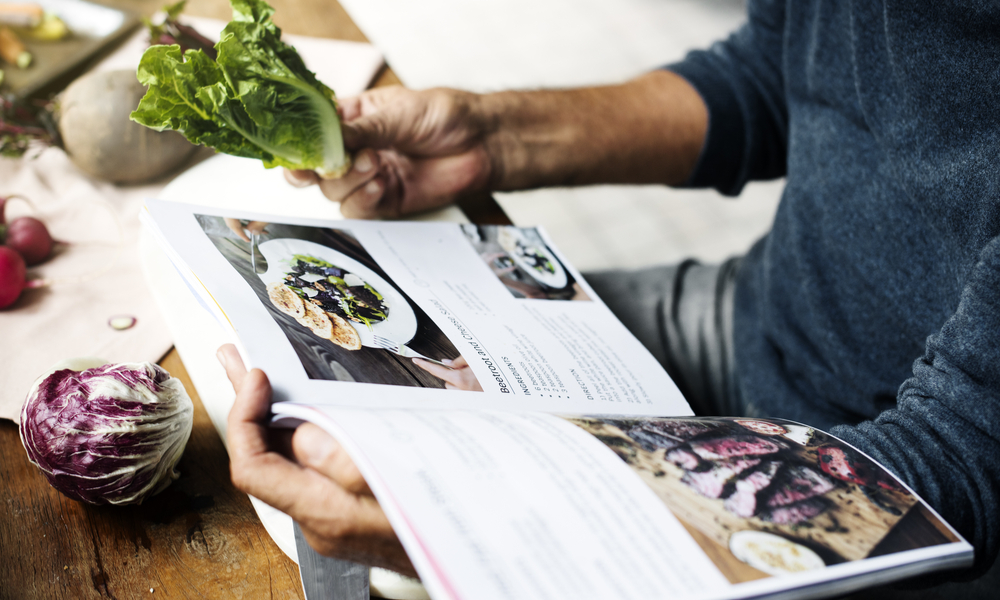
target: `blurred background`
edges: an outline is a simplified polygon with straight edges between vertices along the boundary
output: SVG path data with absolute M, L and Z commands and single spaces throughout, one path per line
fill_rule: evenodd
M 402 82 L 411 87 L 449 86 L 482 91 L 615 83 L 682 58 L 690 49 L 703 48 L 726 36 L 746 19 L 743 0 L 429 0 L 414 2 L 404 0 L 340 0 L 355 22 L 379 49 Z M 714 262 L 744 251 L 769 229 L 783 184 L 779 181 L 750 184 L 739 199 L 726 198 L 711 190 L 674 190 L 658 186 L 605 186 L 568 190 L 546 190 L 496 195 L 502 206 L 517 225 L 544 225 L 565 254 L 581 270 L 630 267 L 676 262 L 690 256 Z
M 400 82 L 414 88 L 449 86 L 478 91 L 588 85 L 617 82 L 680 59 L 691 49 L 703 48 L 728 34 L 745 20 L 744 0 L 420 0 L 274 0 L 275 22 L 289 34 L 372 42 L 390 67 L 375 80 L 381 84 Z M 518 225 L 543 225 L 574 264 L 582 270 L 629 267 L 675 262 L 690 256 L 713 262 L 743 252 L 768 229 L 783 185 L 781 181 L 749 185 L 739 199 L 725 198 L 711 190 L 673 190 L 658 186 L 604 186 L 569 190 L 555 189 L 495 195 L 509 216 Z M 227 20 L 231 14 L 228 0 L 189 0 L 183 14 Z M 151 15 L 165 4 L 163 0 L 100 0 L 96 2 L 138 17 Z M 45 97 L 68 85 L 87 65 L 47 81 L 34 95 Z M 8 67 L 7 87 L 23 74 Z M 112 43 L 88 63 L 92 64 L 112 51 Z M 45 0 L 65 6 L 74 0 Z
M 505 89 L 526 89 L 614 83 L 683 58 L 690 49 L 704 48 L 727 35 L 746 20 L 744 0 L 420 0 L 342 0 L 305 29 L 295 15 L 304 5 L 294 0 L 275 0 L 275 21 L 290 33 L 327 35 L 373 42 L 403 85 L 415 88 L 448 86 L 484 92 Z M 516 225 L 543 225 L 570 260 L 581 270 L 636 267 L 675 262 L 691 257 L 714 262 L 744 251 L 770 228 L 783 185 L 783 181 L 751 183 L 738 199 L 724 197 L 713 190 L 679 190 L 656 186 L 606 186 L 499 194 L 495 195 Z M 229 12 L 224 0 L 189 0 L 190 12 L 225 19 Z M 344 9 L 360 30 L 342 26 Z

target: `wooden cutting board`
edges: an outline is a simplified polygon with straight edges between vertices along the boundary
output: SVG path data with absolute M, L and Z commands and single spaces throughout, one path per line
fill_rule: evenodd
M 32 55 L 32 62 L 26 69 L 20 69 L 10 64 L 0 63 L 5 75 L 0 92 L 13 94 L 18 97 L 28 97 L 38 92 L 52 82 L 76 68 L 106 47 L 112 44 L 134 29 L 140 22 L 139 18 L 133 11 L 108 7 L 80 0 L 36 0 L 42 7 L 60 17 L 70 29 L 70 33 L 66 38 L 56 41 L 38 41 L 26 36 L 21 36 L 26 48 Z

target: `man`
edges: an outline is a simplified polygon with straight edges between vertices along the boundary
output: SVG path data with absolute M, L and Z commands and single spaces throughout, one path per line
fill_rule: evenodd
M 450 90 L 380 89 L 343 102 L 346 143 L 357 152 L 355 168 L 341 180 L 321 181 L 314 173 L 289 173 L 294 185 L 317 184 L 350 217 L 393 217 L 445 204 L 464 192 L 605 183 L 651 183 L 713 187 L 736 195 L 748 180 L 787 176 L 787 186 L 771 232 L 740 259 L 715 268 L 698 265 L 587 277 L 598 290 L 619 290 L 610 306 L 676 377 L 698 412 L 781 416 L 828 429 L 887 465 L 942 513 L 976 548 L 975 575 L 990 566 L 1000 543 L 1000 271 L 1000 6 L 987 2 L 950 3 L 919 0 L 856 3 L 811 0 L 750 0 L 748 23 L 727 40 L 669 67 L 617 86 L 561 91 L 515 92 L 479 95 Z M 221 350 L 239 397 L 229 420 L 233 476 L 237 486 L 296 516 L 319 551 L 412 572 L 409 562 L 351 461 L 327 435 L 305 425 L 293 437 L 292 462 L 269 450 L 263 428 L 270 388 L 261 372 L 246 374 L 232 349 Z

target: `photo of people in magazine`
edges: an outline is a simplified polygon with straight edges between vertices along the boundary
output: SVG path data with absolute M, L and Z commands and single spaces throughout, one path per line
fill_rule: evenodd
M 242 221 L 215 216 L 196 215 L 198 223 L 216 248 L 249 285 L 288 338 L 310 379 L 316 379 L 483 391 L 460 352 L 423 310 L 406 296 L 348 230 Z
M 589 301 L 590 298 L 535 229 L 510 226 L 480 226 L 468 224 L 461 227 L 463 232 L 484 261 L 515 298 L 553 300 Z
M 583 417 L 566 419 L 588 432 L 615 452 L 663 501 L 732 584 L 812 569 L 959 540 L 949 528 L 883 468 L 845 443 L 818 430 L 792 422 L 770 419 L 694 418 L 669 419 Z

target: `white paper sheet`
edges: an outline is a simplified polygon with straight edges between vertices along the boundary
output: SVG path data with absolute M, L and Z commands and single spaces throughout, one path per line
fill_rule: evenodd
M 276 404 L 277 419 L 307 420 L 319 424 L 341 441 L 375 494 L 428 590 L 436 600 L 483 599 L 592 599 L 673 598 L 678 599 L 813 598 L 832 597 L 922 573 L 972 564 L 972 547 L 952 530 L 953 544 L 925 536 L 929 525 L 906 519 L 891 524 L 898 540 L 908 539 L 909 548 L 830 560 L 832 539 L 813 534 L 822 521 L 786 526 L 760 518 L 742 520 L 711 513 L 726 501 L 690 490 L 684 484 L 691 472 L 680 475 L 671 459 L 639 447 L 628 451 L 614 433 L 618 419 L 560 417 L 546 414 L 485 411 L 388 410 Z M 850 492 L 834 489 L 824 499 L 849 514 L 863 509 L 868 499 L 844 497 Z M 818 466 L 817 455 L 805 453 L 797 459 Z M 772 460 L 787 460 L 799 450 L 787 450 L 792 454 L 771 454 Z M 906 507 L 913 499 L 901 494 L 894 501 Z M 660 463 L 660 473 L 650 472 L 650 460 Z M 940 518 L 925 506 L 925 519 Z M 832 438 L 824 438 L 824 447 L 840 444 Z M 948 525 L 938 522 L 929 526 L 943 531 Z M 755 572 L 735 561 L 767 570 Z M 742 420 L 729 423 L 744 432 Z M 697 542 L 688 531 L 701 533 Z M 591 428 L 599 423 L 601 437 Z
M 730 585 L 660 499 L 615 454 L 589 434 L 553 415 L 482 412 L 346 410 L 330 407 L 308 417 L 340 435 L 374 491 L 434 599 L 541 600 L 556 598 L 590 599 L 679 598 L 720 597 Z

